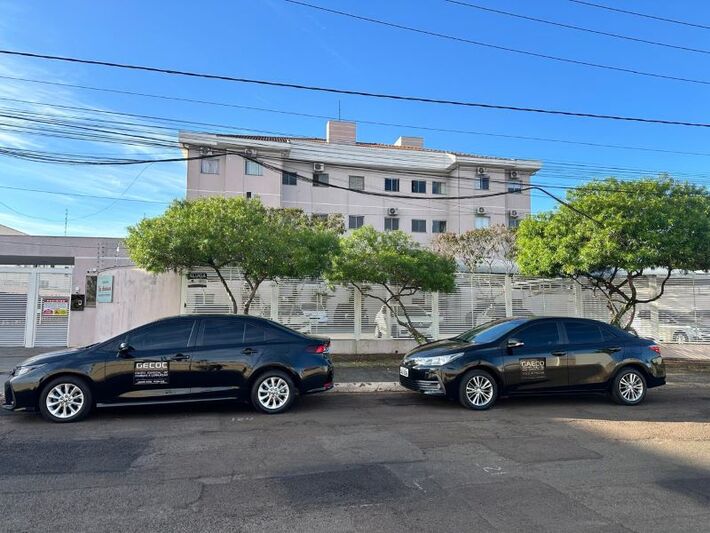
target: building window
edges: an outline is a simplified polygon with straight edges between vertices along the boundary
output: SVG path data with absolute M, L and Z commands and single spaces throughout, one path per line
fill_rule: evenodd
M 314 220 L 323 221 L 327 221 L 328 219 L 328 214 L 319 213 L 315 213 L 311 216 Z
M 413 180 L 411 183 L 411 189 L 412 193 L 426 193 L 426 181 L 420 180 Z
M 486 215 L 476 215 L 475 220 L 475 229 L 482 229 L 490 227 L 490 217 Z
M 446 233 L 446 225 L 447 225 L 445 220 L 433 220 L 432 223 L 432 233 Z
M 446 182 L 433 181 L 432 184 L 432 193 L 435 194 L 439 195 L 443 195 L 447 194 L 446 186 Z
M 510 193 L 518 193 L 516 194 L 522 193 L 522 187 L 520 182 L 516 181 L 511 181 L 507 183 L 507 191 Z
M 511 229 L 516 229 L 519 227 L 520 223 L 520 219 L 517 215 L 513 216 L 509 214 L 508 217 L 508 227 Z
M 418 219 L 413 219 L 412 222 L 411 226 L 412 230 L 410 231 L 419 233 L 421 232 L 425 233 L 426 231 L 426 220 Z
M 353 190 L 365 190 L 364 180 L 364 176 L 349 176 L 349 188 Z
M 329 175 L 327 174 L 319 173 L 313 175 L 313 186 L 318 187 L 327 187 L 329 183 Z
M 201 159 L 201 165 L 200 169 L 201 173 L 206 174 L 219 174 L 220 170 L 219 169 L 219 159 L 214 158 L 214 159 Z
M 385 178 L 385 191 L 395 192 L 399 192 L 400 188 L 399 186 L 399 182 L 400 180 L 396 178 Z
M 282 184 L 287 185 L 293 185 L 293 186 L 297 185 L 298 179 L 297 174 L 293 172 L 282 171 Z
M 248 175 L 260 176 L 263 175 L 263 167 L 259 163 L 249 160 L 245 160 L 245 174 Z
M 252 192 L 248 191 L 246 193 L 246 197 L 247 199 L 251 199 L 252 197 Z
M 351 229 L 356 229 L 361 228 L 364 224 L 364 216 L 356 215 L 355 216 L 351 215 L 349 217 L 349 221 L 348 228 Z
M 478 176 L 474 181 L 474 186 L 476 190 L 489 190 L 490 186 L 490 178 L 487 174 L 483 176 Z
M 85 303 L 85 307 L 96 307 L 97 276 L 98 275 L 86 275 Z
M 391 231 L 398 230 L 399 228 L 399 218 L 391 217 L 385 217 L 384 222 L 384 227 L 385 231 Z

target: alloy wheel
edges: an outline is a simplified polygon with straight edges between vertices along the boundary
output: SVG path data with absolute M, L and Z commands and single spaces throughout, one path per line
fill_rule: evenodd
M 619 393 L 624 400 L 631 403 L 636 402 L 641 398 L 644 392 L 644 384 L 640 376 L 633 372 L 629 372 L 621 377 L 618 387 L 619 389 Z
M 257 397 L 260 404 L 267 410 L 275 410 L 280 408 L 288 402 L 291 392 L 288 384 L 283 378 L 276 376 L 272 376 L 263 380 L 258 387 Z
M 466 385 L 466 395 L 469 401 L 474 405 L 478 407 L 486 406 L 493 398 L 494 392 L 494 388 L 492 383 L 487 377 L 480 375 L 476 375 L 471 378 Z
M 46 397 L 45 403 L 47 409 L 51 415 L 59 419 L 68 419 L 74 417 L 80 412 L 84 405 L 85 401 L 84 393 L 80 387 L 72 383 L 59 383 L 50 390 Z

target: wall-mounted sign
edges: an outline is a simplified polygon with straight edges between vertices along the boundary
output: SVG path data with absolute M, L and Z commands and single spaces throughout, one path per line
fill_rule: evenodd
M 111 303 L 113 300 L 113 275 L 105 274 L 100 274 L 97 278 L 96 301 L 102 303 Z
M 43 297 L 41 311 L 43 317 L 62 316 L 67 316 L 69 312 L 69 298 L 63 297 Z
M 187 275 L 187 279 L 190 280 L 197 280 L 195 279 L 206 280 L 207 278 L 207 273 L 205 272 L 188 272 Z

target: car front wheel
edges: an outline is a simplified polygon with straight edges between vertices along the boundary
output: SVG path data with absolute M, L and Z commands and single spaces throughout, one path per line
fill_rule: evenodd
M 465 374 L 460 383 L 459 390 L 459 401 L 465 407 L 475 410 L 484 410 L 490 408 L 495 402 L 498 396 L 498 387 L 494 378 L 487 372 L 483 370 L 475 369 Z
M 255 381 L 252 387 L 251 396 L 252 403 L 254 407 L 262 412 L 269 414 L 277 414 L 286 411 L 294 401 L 296 392 L 292 379 L 284 372 L 276 370 L 272 370 L 264 373 Z
M 90 388 L 84 379 L 72 376 L 65 376 L 50 381 L 44 388 L 40 396 L 39 407 L 42 416 L 48 421 L 60 423 L 66 423 L 78 421 L 86 417 L 92 408 L 93 400 Z
M 635 369 L 628 368 L 621 371 L 614 380 L 612 391 L 612 397 L 618 403 L 624 405 L 636 405 L 642 402 L 645 397 L 647 388 L 646 381 L 642 373 Z

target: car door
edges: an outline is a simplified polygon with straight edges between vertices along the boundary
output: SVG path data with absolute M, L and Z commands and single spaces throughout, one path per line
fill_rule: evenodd
M 129 403 L 177 400 L 189 398 L 191 385 L 191 346 L 194 342 L 196 320 L 194 318 L 183 317 L 156 322 L 130 331 L 110 344 L 112 353 L 107 353 L 105 381 L 102 397 L 106 403 Z M 129 348 L 122 352 L 117 351 L 119 342 L 125 342 Z
M 615 335 L 611 329 L 592 321 L 576 320 L 563 320 L 562 324 L 566 338 L 566 348 L 569 366 L 570 386 L 575 389 L 596 388 L 604 386 L 610 378 L 616 366 L 616 360 L 623 356 L 623 339 L 619 336 Z
M 196 344 L 192 362 L 192 371 L 194 378 L 192 392 L 197 396 L 207 398 L 225 398 L 238 397 L 245 386 L 246 380 L 246 374 L 253 364 L 255 355 L 252 349 L 245 345 L 245 332 L 246 320 L 241 317 L 205 317 L 200 320 Z
M 551 390 L 562 390 L 568 386 L 568 379 L 567 358 L 562 340 L 562 330 L 557 320 L 536 321 L 515 331 L 507 337 L 503 346 L 504 354 L 504 379 L 507 392 L 539 392 Z

